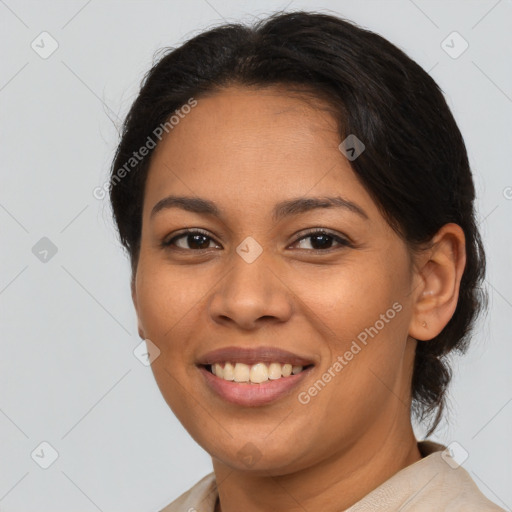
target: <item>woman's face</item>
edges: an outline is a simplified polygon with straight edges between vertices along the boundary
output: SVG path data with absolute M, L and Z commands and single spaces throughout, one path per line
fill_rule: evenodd
M 408 336 L 415 282 L 407 247 L 385 221 L 371 198 L 357 179 L 341 149 L 335 121 L 321 104 L 313 105 L 276 88 L 256 89 L 232 87 L 208 97 L 198 98 L 197 104 L 160 142 L 153 155 L 145 189 L 141 246 L 133 295 L 141 334 L 161 350 L 151 367 L 166 402 L 195 440 L 219 462 L 235 468 L 283 475 L 352 450 L 367 458 L 397 428 L 409 429 L 409 395 L 415 341 Z M 218 213 L 207 212 L 198 202 L 185 209 L 185 201 L 158 203 L 170 196 L 198 198 L 214 206 Z M 209 372 L 208 364 L 217 361 L 229 380 Z M 318 207 L 314 201 L 327 198 L 341 198 L 327 207 Z M 301 365 L 307 369 L 287 377 L 289 365 Z M 261 383 L 242 382 L 248 375 L 256 381 L 268 379 Z M 239 364 L 233 374 L 224 363 Z M 185 229 L 201 232 L 181 236 Z

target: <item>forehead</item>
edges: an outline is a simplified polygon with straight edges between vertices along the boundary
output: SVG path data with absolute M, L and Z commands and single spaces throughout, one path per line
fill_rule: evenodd
M 230 203 L 243 201 L 243 205 L 263 205 L 267 200 L 274 203 L 287 197 L 305 196 L 311 193 L 315 195 L 350 194 L 352 199 L 366 202 L 370 200 L 346 159 L 338 149 L 340 138 L 337 121 L 328 105 L 320 100 L 288 92 L 280 88 L 258 89 L 254 88 L 230 87 L 212 95 L 197 98 L 197 103 L 161 141 L 153 154 L 146 184 L 145 210 L 167 194 L 182 194 L 206 197 L 220 203 Z

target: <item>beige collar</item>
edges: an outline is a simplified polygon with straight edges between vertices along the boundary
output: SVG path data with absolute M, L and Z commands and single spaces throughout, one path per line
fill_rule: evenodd
M 423 458 L 401 470 L 344 512 L 368 512 L 372 511 L 387 512 L 414 512 L 438 510 L 464 510 L 492 512 L 504 511 L 485 497 L 463 467 L 458 465 L 451 459 L 445 446 L 431 441 L 422 441 L 417 444 Z M 218 494 L 214 472 L 205 477 L 160 512 L 181 512 L 192 510 L 199 512 L 214 512 Z

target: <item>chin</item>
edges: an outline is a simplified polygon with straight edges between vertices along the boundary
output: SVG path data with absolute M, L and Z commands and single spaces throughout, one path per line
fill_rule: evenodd
M 210 441 L 201 445 L 212 457 L 220 463 L 234 470 L 250 472 L 253 476 L 282 476 L 306 468 L 315 462 L 309 459 L 295 443 L 287 443 L 287 446 L 283 446 L 282 442 L 268 443 L 260 436 L 259 440 L 247 438 L 236 442 L 230 441 L 228 446 L 211 445 Z

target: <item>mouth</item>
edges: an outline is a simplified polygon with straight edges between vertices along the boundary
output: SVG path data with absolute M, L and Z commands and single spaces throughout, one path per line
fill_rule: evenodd
M 239 405 L 251 407 L 264 405 L 290 395 L 294 387 L 306 377 L 313 369 L 315 365 L 312 360 L 274 347 L 263 347 L 255 349 L 249 349 L 237 347 L 230 347 L 211 352 L 200 358 L 197 365 L 209 389 L 217 396 L 229 402 Z
M 262 361 L 251 365 L 240 362 L 231 362 L 227 362 L 204 365 L 199 365 L 220 379 L 227 381 L 239 383 L 256 384 L 287 378 L 291 375 L 296 375 L 312 367 L 313 364 L 305 365 L 293 365 L 290 363 L 283 363 L 276 362 L 266 363 Z

